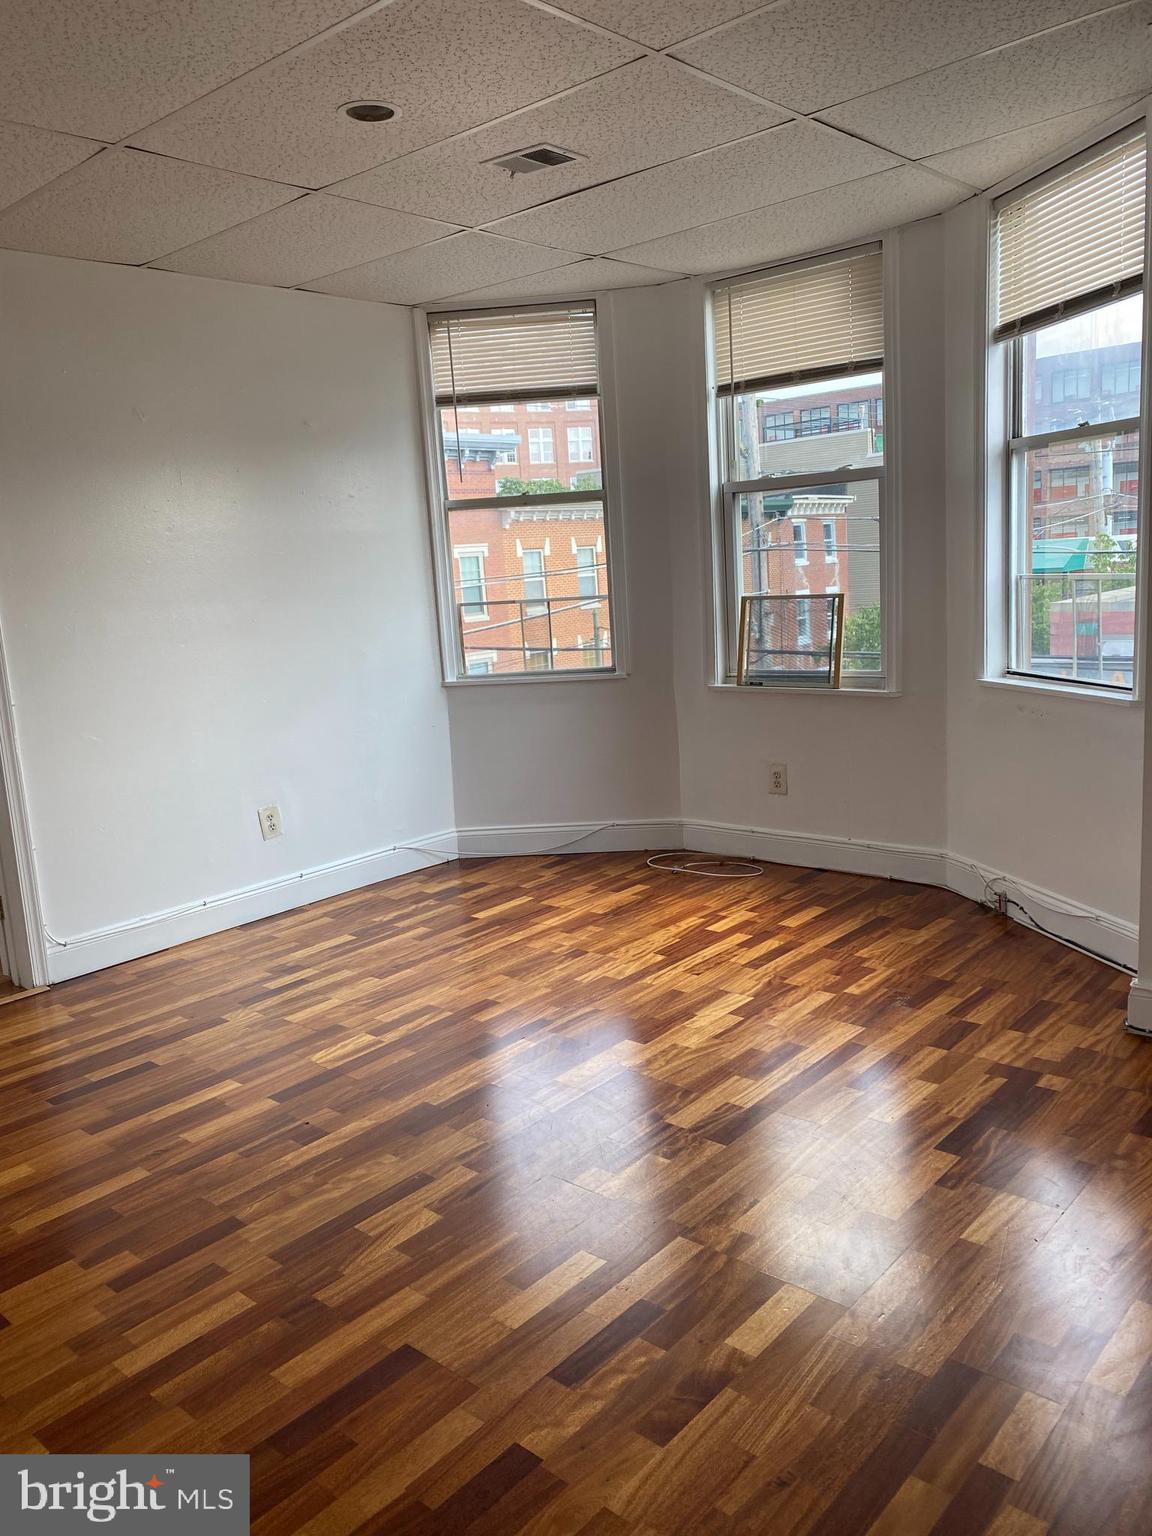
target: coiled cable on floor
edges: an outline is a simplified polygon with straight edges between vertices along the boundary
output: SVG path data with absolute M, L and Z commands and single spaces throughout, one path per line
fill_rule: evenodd
M 670 872 L 719 879 L 747 879 L 763 875 L 764 871 L 762 867 L 750 861 L 676 853 L 661 853 L 648 858 L 646 862 L 649 867 Z M 673 858 L 677 863 L 664 862 Z

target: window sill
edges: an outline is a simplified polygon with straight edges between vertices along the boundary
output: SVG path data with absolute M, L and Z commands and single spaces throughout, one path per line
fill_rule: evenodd
M 1058 682 L 1047 682 L 1040 679 L 1010 676 L 984 676 L 976 680 L 982 686 L 1052 697 L 1060 697 L 1104 703 L 1109 705 L 1132 706 L 1142 702 L 1134 693 L 1117 690 L 1113 691 L 1070 683 Z
M 816 697 L 892 699 L 902 696 L 900 690 L 887 688 L 843 687 L 837 689 L 827 688 L 806 688 L 791 686 L 778 687 L 769 685 L 755 686 L 740 685 L 732 681 L 708 683 L 708 689 L 735 694 L 756 695 L 767 695 L 774 698 L 797 696 L 806 697 Z
M 513 685 L 528 685 L 533 686 L 580 683 L 586 684 L 625 680 L 630 675 L 625 671 L 589 670 L 583 671 L 544 673 L 533 674 L 529 673 L 450 678 L 444 678 L 441 685 L 446 688 L 478 687 L 482 688 Z

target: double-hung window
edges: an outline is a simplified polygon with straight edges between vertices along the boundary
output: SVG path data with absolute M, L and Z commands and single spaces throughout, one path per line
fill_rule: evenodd
M 610 538 L 602 471 L 596 308 L 589 301 L 516 310 L 433 314 L 428 319 L 435 434 L 438 580 L 448 680 L 594 670 L 610 673 L 617 668 L 611 617 Z M 541 414 L 572 405 L 595 414 L 595 422 L 566 428 L 584 470 L 575 491 L 556 477 L 554 429 L 538 423 Z M 504 415 L 502 428 L 464 425 L 475 405 Z M 525 444 L 517 457 L 512 442 Z
M 725 280 L 712 288 L 713 379 L 721 505 L 723 634 L 718 637 L 725 681 L 736 677 L 742 599 L 752 597 L 788 598 L 843 593 L 844 616 L 840 688 L 886 688 L 885 617 L 887 591 L 884 446 L 880 409 L 883 387 L 884 327 L 882 256 L 879 246 L 870 246 Z M 821 642 L 812 625 L 826 608 L 799 602 L 795 613 L 800 647 Z M 819 531 L 819 558 L 811 559 L 809 537 Z M 796 686 L 783 677 L 777 686 Z
M 1134 681 L 1138 594 L 1138 482 L 1144 249 L 1145 149 L 1143 133 L 1131 128 L 996 201 L 992 232 L 992 329 L 995 369 L 994 409 L 1004 413 L 1003 485 L 990 507 L 990 571 L 1005 574 L 990 584 L 988 653 L 993 671 L 1095 690 L 1131 691 Z

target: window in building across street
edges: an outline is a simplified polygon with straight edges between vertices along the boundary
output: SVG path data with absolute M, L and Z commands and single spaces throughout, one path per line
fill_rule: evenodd
M 458 569 L 458 586 L 460 594 L 460 612 L 465 623 L 487 617 L 484 565 L 484 555 L 482 551 L 458 550 L 456 554 Z
M 541 548 L 525 548 L 522 553 L 523 593 L 525 601 L 525 612 L 528 617 L 535 617 L 547 613 L 547 590 L 545 550 Z
M 593 427 L 588 426 L 568 427 L 567 432 L 568 456 L 570 462 L 591 463 L 595 462 L 594 440 Z
M 786 440 L 796 436 L 796 427 L 794 418 L 791 412 L 779 412 L 775 413 L 765 413 L 762 423 L 762 442 L 772 442 Z
M 529 451 L 529 456 L 531 464 L 554 463 L 553 433 L 550 427 L 543 428 L 535 427 L 528 429 Z
M 598 552 L 595 546 L 576 546 L 574 550 L 579 594 L 583 598 L 597 598 L 599 594 L 599 563 Z
M 873 245 L 725 280 L 712 288 L 713 369 L 719 458 L 722 598 L 716 607 L 723 620 L 718 649 L 723 661 L 722 681 L 735 678 L 741 601 L 746 596 L 844 593 L 842 689 L 887 687 L 885 619 L 888 580 L 884 442 L 882 428 L 884 321 L 881 247 Z M 829 605 L 795 604 L 796 658 L 768 686 L 806 686 L 828 644 Z
M 989 671 L 1095 689 L 1130 690 L 1134 687 L 1138 593 L 1138 481 L 1144 249 L 1145 149 L 1143 134 L 1131 128 L 1002 197 L 994 206 L 992 335 L 996 368 L 1003 367 L 1004 388 L 991 394 L 1004 417 L 1001 489 L 990 497 L 990 547 L 1005 575 L 1002 591 L 990 590 L 988 621 Z
M 446 664 L 450 682 L 473 678 L 616 671 L 612 623 L 611 541 L 603 477 L 603 429 L 599 391 L 596 307 L 590 300 L 560 305 L 428 316 L 436 450 L 438 462 L 436 545 Z M 532 424 L 541 412 L 565 411 L 571 405 L 591 414 L 591 420 L 564 427 L 574 472 L 558 479 L 553 426 Z M 482 408 L 477 426 L 463 412 L 474 405 Z M 504 418 L 499 429 L 487 422 L 498 410 Z

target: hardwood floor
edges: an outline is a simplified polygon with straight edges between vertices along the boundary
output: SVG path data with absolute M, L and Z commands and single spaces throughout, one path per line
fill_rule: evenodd
M 655 873 L 639 854 L 446 865 L 70 983 L 0 1010 L 0 1450 L 251 1451 L 254 1532 L 632 1536 L 921 1536 L 1146 1536 L 1152 1526 L 1152 1046 L 1121 1033 L 1127 978 L 938 890 L 775 866 L 759 881 L 726 883 Z

